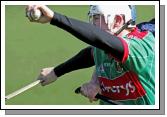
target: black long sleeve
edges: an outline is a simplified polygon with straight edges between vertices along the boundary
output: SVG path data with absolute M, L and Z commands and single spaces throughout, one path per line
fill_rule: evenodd
M 58 13 L 54 13 L 54 16 L 50 23 L 51 24 L 56 26 L 70 33 L 75 36 L 79 39 L 91 45 L 101 49 L 108 53 L 117 60 L 120 61 L 122 61 L 124 57 L 124 45 L 121 40 L 121 39 L 102 30 L 98 27 L 85 22 L 80 21 L 75 19 L 69 18 L 65 16 Z
M 84 68 L 92 67 L 94 64 L 94 62 L 92 54 L 92 49 L 94 48 L 90 47 L 88 47 L 84 49 L 80 51 L 80 52 L 70 59 L 54 68 L 54 70 L 55 74 L 59 77 L 65 74 L 66 73 L 76 70 Z

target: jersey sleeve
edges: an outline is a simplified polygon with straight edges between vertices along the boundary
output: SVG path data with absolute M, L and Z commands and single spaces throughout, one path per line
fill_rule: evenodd
M 154 58 L 154 41 L 155 41 L 154 37 L 151 32 L 142 32 L 145 33 L 144 37 L 142 38 L 136 38 L 136 37 L 129 39 L 126 40 L 128 44 L 128 48 L 129 52 L 127 60 L 125 61 L 126 67 L 131 70 L 137 72 L 135 73 L 139 73 L 141 72 L 146 68 L 148 68 L 148 66 L 153 66 L 150 64 L 153 64 Z
M 105 51 L 105 52 L 109 54 L 119 62 L 124 60 L 125 50 L 124 52 L 125 45 L 123 45 L 127 43 L 121 43 L 125 40 L 123 40 L 114 35 L 112 35 L 109 33 L 101 29 L 100 28 L 89 23 L 88 23 L 74 19 L 68 17 L 60 14 L 59 13 L 55 13 L 53 18 L 50 23 L 51 24 L 56 26 L 70 33 L 76 37 L 80 40 L 84 42 L 100 49 Z
M 88 68 L 94 66 L 94 61 L 92 53 L 92 47 L 88 47 L 81 50 L 81 51 L 71 58 L 69 59 L 65 62 L 59 65 L 54 68 L 54 71 L 56 75 L 57 76 L 59 77 L 69 72 L 80 69 L 84 68 Z

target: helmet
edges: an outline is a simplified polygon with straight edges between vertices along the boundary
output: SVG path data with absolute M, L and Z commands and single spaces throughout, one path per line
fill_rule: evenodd
M 136 12 L 135 7 L 134 5 L 118 5 L 120 6 L 116 5 L 92 5 L 91 4 L 90 9 L 88 13 L 88 16 L 91 17 L 94 15 L 104 15 L 105 23 L 108 23 L 108 25 L 112 23 L 116 14 L 124 14 L 125 16 L 125 22 L 127 22 L 132 19 L 133 21 L 134 22 L 130 25 L 135 25 L 136 16 Z

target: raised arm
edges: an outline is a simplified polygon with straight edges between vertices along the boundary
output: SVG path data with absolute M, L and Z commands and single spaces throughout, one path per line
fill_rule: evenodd
M 110 34 L 109 33 L 102 30 L 98 27 L 85 22 L 70 18 L 66 16 L 60 14 L 56 12 L 54 12 L 47 7 L 45 6 L 38 6 L 38 5 L 33 8 L 35 9 L 40 9 L 43 15 L 42 16 L 38 21 L 30 19 L 30 21 L 42 23 L 47 23 L 47 22 L 60 28 L 70 33 L 79 39 L 86 43 L 101 49 L 105 51 L 105 52 L 109 54 L 117 60 L 123 62 L 124 62 L 128 51 L 126 42 L 122 39 Z M 29 10 L 31 9 L 30 7 Z

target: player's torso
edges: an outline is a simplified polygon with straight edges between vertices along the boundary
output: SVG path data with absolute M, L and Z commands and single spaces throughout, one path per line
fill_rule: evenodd
M 147 68 L 146 67 L 144 71 L 146 71 L 147 72 L 142 72 L 142 69 L 140 72 L 140 68 L 136 73 L 134 69 L 130 70 L 129 67 L 125 64 L 118 63 L 116 60 L 110 57 L 103 51 L 99 49 L 95 48 L 94 51 L 94 57 L 96 66 L 96 70 L 102 91 L 102 93 L 103 95 L 108 97 L 113 101 L 118 104 L 141 105 L 150 104 L 154 104 L 154 100 L 155 99 L 150 99 L 151 95 L 154 98 L 154 91 L 150 91 L 149 86 L 145 86 L 145 85 L 149 85 L 144 83 L 147 82 L 144 77 L 153 77 L 147 75 L 149 68 L 146 64 Z M 108 104 L 108 103 L 101 101 L 101 104 Z M 140 74 L 137 73 L 142 73 L 142 75 Z M 150 85 L 152 83 L 151 81 Z M 151 88 L 154 89 L 154 88 L 155 87 Z

